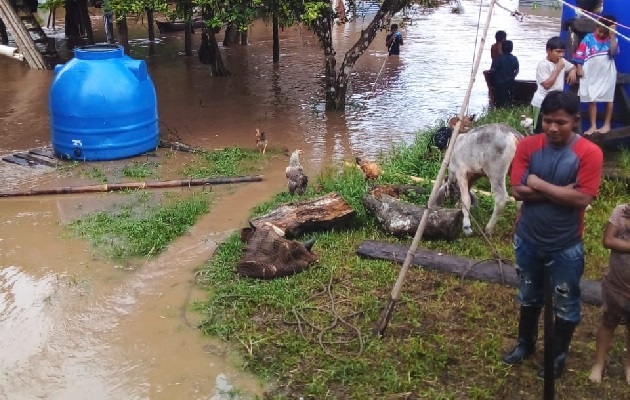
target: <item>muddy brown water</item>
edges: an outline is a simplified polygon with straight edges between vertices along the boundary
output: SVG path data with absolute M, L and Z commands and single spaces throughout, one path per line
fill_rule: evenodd
M 0 399 L 223 399 L 233 387 L 246 399 L 261 394 L 264 389 L 257 380 L 240 370 L 232 347 L 203 336 L 189 325 L 200 317 L 183 312 L 191 299 L 205 296 L 192 288 L 194 268 L 204 263 L 222 239 L 245 224 L 251 207 L 283 189 L 286 158 L 276 157 L 264 168 L 264 182 L 216 188 L 216 200 L 209 211 L 190 232 L 176 240 L 164 253 L 131 271 L 96 254 L 85 241 L 68 237 L 63 225 L 88 211 L 102 209 L 122 198 L 113 194 L 66 195 L 0 200 L 0 361 Z M 372 157 L 388 150 L 393 144 L 412 141 L 416 130 L 458 110 L 466 90 L 476 45 L 475 37 L 481 33 L 486 7 L 475 1 L 462 1 L 465 14 L 453 15 L 447 7 L 432 13 L 410 12 L 414 23 L 403 28 L 405 43 L 400 58 L 386 57 L 383 31 L 358 63 L 353 78 L 348 110 L 345 114 L 324 114 L 321 99 L 322 57 L 315 36 L 302 26 L 281 31 L 281 61 L 276 67 L 271 64 L 271 27 L 259 20 L 250 28 L 250 45 L 222 49 L 233 78 L 212 78 L 207 67 L 182 55 L 183 35 L 160 35 L 149 57 L 149 45 L 142 25 L 131 27 L 133 57 L 146 59 L 156 86 L 162 133 L 169 138 L 202 147 L 253 146 L 254 128 L 266 130 L 271 145 L 305 149 L 304 167 L 313 174 L 324 166 L 357 155 Z M 33 71 L 12 59 L 0 59 L 0 154 L 48 145 L 50 140 L 47 97 L 52 71 Z M 534 15 L 519 22 L 502 9 L 496 9 L 490 30 L 504 29 L 515 43 L 515 52 L 521 63 L 521 78 L 533 80 L 535 65 L 544 53 L 544 41 L 558 32 L 558 15 Z M 86 179 L 60 171 L 31 169 L 0 163 L 0 175 L 5 190 L 88 183 Z M 352 44 L 370 16 L 334 29 L 338 53 Z M 488 104 L 485 83 L 480 71 L 470 101 L 470 112 L 480 112 Z M 165 165 L 185 162 L 185 156 L 159 158 Z M 489 65 L 490 37 L 485 46 L 481 69 Z M 97 38 L 103 37 L 99 15 L 93 18 Z M 511 10 L 517 7 L 517 0 L 500 2 Z M 194 35 L 194 47 L 198 46 L 199 35 Z

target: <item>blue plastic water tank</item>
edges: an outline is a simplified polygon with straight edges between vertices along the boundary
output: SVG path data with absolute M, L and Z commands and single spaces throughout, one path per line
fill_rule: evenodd
M 51 133 L 53 149 L 58 156 L 74 160 L 94 161 L 119 159 L 134 156 L 155 149 L 158 144 L 159 133 L 156 94 L 154 85 L 148 74 L 146 63 L 140 60 L 134 60 L 124 54 L 124 47 L 116 45 L 92 45 L 74 49 L 74 58 L 67 63 L 55 67 L 55 77 L 50 87 L 49 102 Z

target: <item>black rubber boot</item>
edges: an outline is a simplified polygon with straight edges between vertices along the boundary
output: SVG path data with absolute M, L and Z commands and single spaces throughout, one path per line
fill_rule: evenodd
M 559 378 L 563 373 L 565 369 L 566 360 L 569 351 L 571 340 L 577 324 L 557 317 L 556 316 L 554 324 L 554 379 Z M 538 378 L 544 379 L 545 373 L 544 367 L 538 371 Z
M 535 346 L 538 335 L 538 322 L 542 308 L 521 306 L 520 311 L 518 334 L 517 342 L 514 348 L 502 358 L 503 362 L 510 365 L 518 363 L 535 352 Z

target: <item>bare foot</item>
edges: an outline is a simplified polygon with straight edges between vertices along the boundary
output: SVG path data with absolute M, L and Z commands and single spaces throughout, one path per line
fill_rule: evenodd
M 589 380 L 594 383 L 601 383 L 604 367 L 603 365 L 599 365 L 595 364 L 592 368 L 589 376 Z
M 611 126 L 608 124 L 606 124 L 601 127 L 601 128 L 597 130 L 600 134 L 604 134 L 609 132 L 611 130 Z
M 588 136 L 594 134 L 596 131 L 597 133 L 597 128 L 592 126 L 587 131 L 583 132 L 584 137 L 585 136 Z

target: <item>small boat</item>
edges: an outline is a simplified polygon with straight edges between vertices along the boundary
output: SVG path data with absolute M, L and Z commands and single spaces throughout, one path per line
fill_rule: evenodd
M 155 22 L 157 26 L 160 33 L 165 33 L 183 31 L 185 30 L 185 20 L 166 21 L 162 21 L 156 20 Z M 203 20 L 200 18 L 196 18 L 192 20 L 192 29 L 198 29 L 202 28 L 203 24 Z
M 533 95 L 537 89 L 537 84 L 535 80 L 518 80 L 518 78 L 515 82 L 514 91 L 512 94 L 512 100 L 515 105 L 527 105 L 531 102 Z M 485 70 L 487 71 L 483 71 L 487 86 L 491 105 L 494 105 L 494 99 L 491 78 L 491 74 L 489 70 Z

